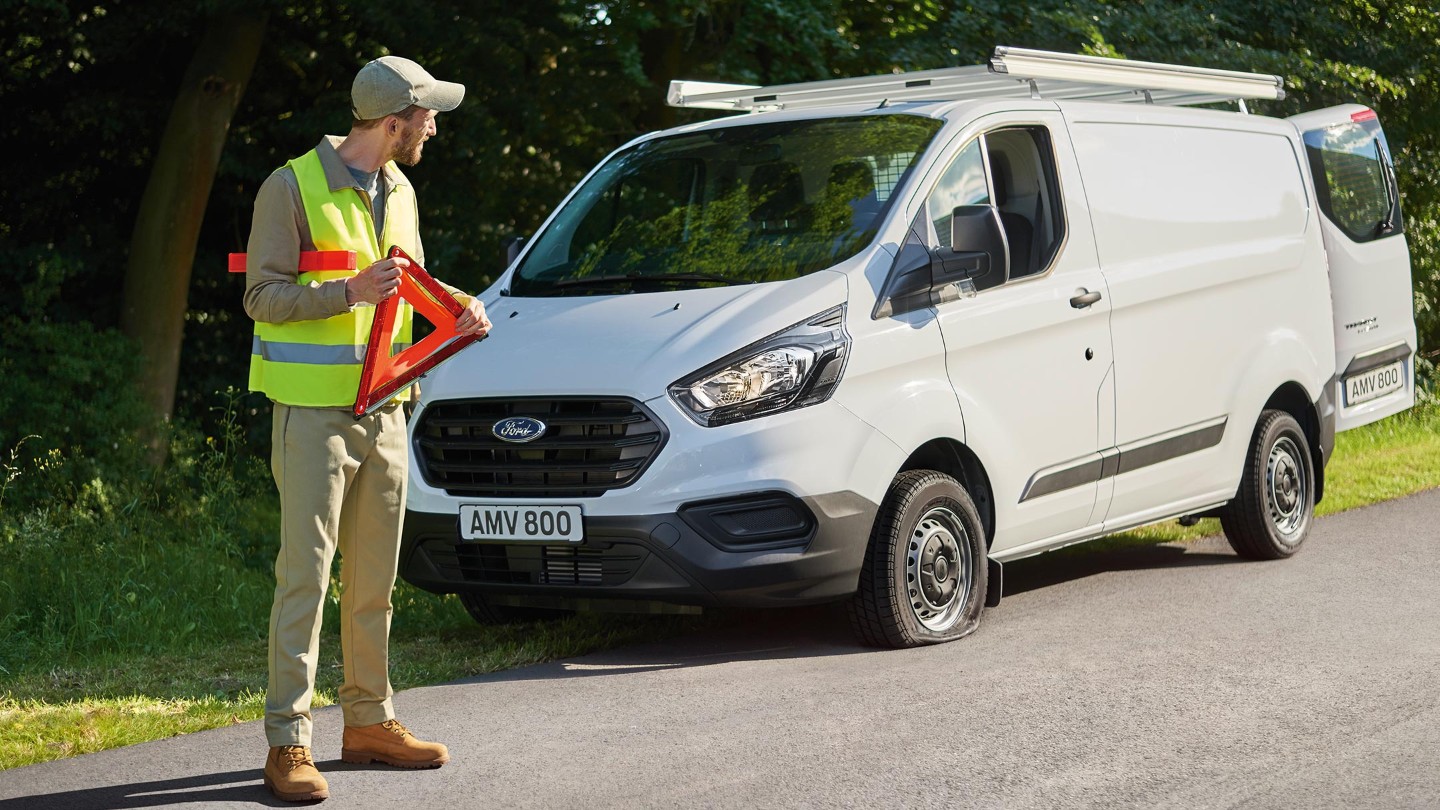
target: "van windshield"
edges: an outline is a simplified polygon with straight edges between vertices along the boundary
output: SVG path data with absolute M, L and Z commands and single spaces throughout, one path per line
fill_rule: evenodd
M 943 122 L 904 113 L 733 126 L 646 141 L 613 157 L 588 180 L 539 237 L 511 278 L 511 296 L 602 295 L 790 279 L 823 269 L 857 253 L 873 240 L 896 189 Z

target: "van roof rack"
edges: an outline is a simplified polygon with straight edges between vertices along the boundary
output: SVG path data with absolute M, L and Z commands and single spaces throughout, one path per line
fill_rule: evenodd
M 671 82 L 667 102 L 677 107 L 756 112 L 781 109 L 797 109 L 844 104 L 1012 98 L 1059 99 L 1183 105 L 1236 101 L 1245 112 L 1244 99 L 1284 99 L 1284 79 L 1280 76 L 1016 48 L 999 46 L 987 65 L 945 68 L 877 76 L 777 85 L 768 87 L 678 80 Z

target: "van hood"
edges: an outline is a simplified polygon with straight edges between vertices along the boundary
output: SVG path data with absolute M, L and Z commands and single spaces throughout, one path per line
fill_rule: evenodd
M 499 296 L 498 285 L 481 296 L 494 327 L 486 339 L 463 350 L 425 377 L 421 385 L 423 401 L 458 398 L 577 395 L 625 396 L 644 401 L 664 394 L 672 383 L 739 349 L 847 301 L 847 280 L 843 274 L 826 270 L 788 281 L 661 293 L 535 298 Z

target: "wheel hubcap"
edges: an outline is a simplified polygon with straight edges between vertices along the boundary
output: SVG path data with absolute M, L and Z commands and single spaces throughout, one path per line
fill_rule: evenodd
M 1297 444 L 1288 436 L 1280 439 L 1272 446 L 1267 463 L 1266 478 L 1266 504 L 1272 523 L 1280 534 L 1282 540 L 1287 542 L 1302 529 L 1306 521 L 1310 486 Z
M 968 600 L 972 582 L 973 563 L 968 534 L 958 516 L 951 509 L 936 507 L 923 514 L 911 534 L 906 555 L 907 590 L 914 615 L 921 624 L 932 631 L 941 632 L 950 628 L 957 622 Z

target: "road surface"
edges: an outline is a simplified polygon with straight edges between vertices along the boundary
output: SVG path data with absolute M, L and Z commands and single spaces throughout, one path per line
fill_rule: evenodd
M 1299 556 L 1276 563 L 1241 562 L 1218 537 L 1190 544 L 1044 556 L 1006 566 L 1007 595 L 974 636 L 957 643 L 910 651 L 874 651 L 853 644 L 837 612 L 826 608 L 744 614 L 742 623 L 723 630 L 400 693 L 395 700 L 401 719 L 421 734 L 449 743 L 453 762 L 438 771 L 408 772 L 339 762 L 339 709 L 317 711 L 316 755 L 332 787 L 326 807 L 497 808 L 772 807 L 1440 807 L 1440 489 L 1320 520 Z M 0 808 L 283 807 L 260 784 L 265 747 L 259 723 L 250 723 L 0 773 Z

